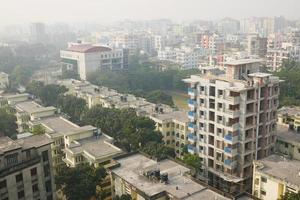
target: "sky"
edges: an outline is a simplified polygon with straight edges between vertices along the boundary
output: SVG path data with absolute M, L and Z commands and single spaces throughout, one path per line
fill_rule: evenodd
M 0 0 L 0 25 L 17 24 L 36 22 L 42 22 L 49 23 L 62 22 L 73 23 L 80 22 L 101 23 L 127 19 L 132 20 L 149 20 L 153 19 L 166 18 L 178 21 L 183 21 L 199 19 L 219 19 L 225 17 L 241 18 L 255 16 L 278 16 L 282 15 L 292 19 L 300 19 L 300 0 Z

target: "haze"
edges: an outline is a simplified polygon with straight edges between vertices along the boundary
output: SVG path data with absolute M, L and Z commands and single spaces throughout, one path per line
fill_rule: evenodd
M 28 0 L 24 1 L 16 0 L 12 0 L 6 1 L 2 0 L 0 16 L 0 25 L 28 23 L 34 21 L 49 22 L 93 22 L 107 22 L 125 19 L 142 20 L 165 18 L 182 21 L 184 20 L 205 19 L 217 19 L 225 17 L 230 17 L 239 18 L 255 16 L 261 17 L 283 15 L 291 19 L 300 19 L 300 14 L 298 11 L 300 7 L 300 0 L 208 0 L 87 0 L 83 1 L 79 0 Z

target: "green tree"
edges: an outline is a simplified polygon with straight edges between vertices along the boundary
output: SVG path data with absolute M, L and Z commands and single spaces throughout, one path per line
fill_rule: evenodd
M 300 191 L 297 193 L 287 192 L 282 196 L 280 200 L 300 200 Z
M 9 112 L 5 108 L 1 108 L 0 111 L 0 136 L 7 136 L 13 138 L 14 138 L 17 132 L 17 128 L 16 119 L 15 115 Z
M 11 87 L 18 87 L 19 85 L 26 86 L 30 80 L 31 74 L 32 76 L 33 71 L 29 68 L 18 66 L 16 66 L 12 72 L 10 78 L 11 83 Z
M 175 158 L 175 152 L 173 148 L 165 146 L 165 145 L 161 143 L 151 142 L 150 142 L 141 148 L 141 151 L 149 155 L 158 159 L 158 160 L 162 160 L 168 158 L 168 156 Z
M 58 188 L 62 190 L 68 200 L 86 200 L 98 196 L 96 188 L 100 185 L 106 176 L 106 170 L 102 167 L 96 168 L 92 165 L 86 164 L 82 164 L 73 168 L 63 167 L 63 169 L 58 172 L 55 178 L 56 183 Z
M 159 90 L 154 90 L 156 91 L 152 91 L 145 95 L 145 98 L 149 101 L 153 103 L 159 103 L 166 104 L 172 106 L 174 106 L 174 102 L 173 101 L 172 96 L 169 95 Z
M 34 135 L 38 135 L 46 133 L 45 132 L 45 128 L 41 125 L 37 125 L 33 127 L 32 132 Z
M 84 99 L 76 97 L 76 96 L 67 95 L 65 96 L 59 96 L 57 103 L 58 108 L 60 108 L 62 112 L 66 113 L 67 114 L 71 117 L 71 121 L 78 123 L 81 121 L 81 118 L 86 110 L 87 109 L 86 102 Z
M 193 167 L 197 173 L 198 172 L 201 170 L 201 162 L 199 156 L 191 154 L 185 154 L 183 158 L 183 162 L 189 166 Z

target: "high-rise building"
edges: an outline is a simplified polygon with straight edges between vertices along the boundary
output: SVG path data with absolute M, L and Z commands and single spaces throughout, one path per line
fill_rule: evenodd
M 259 58 L 263 58 L 265 57 L 267 53 L 267 49 L 268 39 L 263 37 L 261 37 L 257 34 L 251 34 L 249 35 L 248 36 L 248 54 L 251 55 L 255 55 L 261 57 Z
M 30 37 L 32 38 L 30 38 L 32 42 L 38 42 L 36 43 L 44 42 L 46 41 L 46 37 L 45 24 L 41 23 L 32 23 L 30 26 Z
M 53 173 L 51 150 L 51 146 L 52 141 L 43 135 L 37 135 L 26 137 L 21 139 L 13 140 L 7 137 L 0 137 L 0 199 L 15 199 L 34 200 L 32 199 L 50 200 L 55 199 L 55 187 Z
M 276 116 L 278 104 L 279 86 L 279 78 L 266 73 L 259 72 L 261 60 L 250 59 L 236 60 L 225 63 L 226 73 L 215 73 L 211 72 L 200 75 L 193 75 L 188 79 L 183 80 L 189 85 L 189 93 L 190 99 L 188 103 L 194 117 L 191 120 L 189 126 L 190 133 L 189 138 L 193 136 L 194 140 L 189 139 L 188 152 L 197 155 L 201 158 L 203 167 L 203 173 L 211 185 L 232 193 L 251 190 L 251 182 L 253 160 L 259 159 L 269 155 L 273 152 L 275 143 L 276 120 Z

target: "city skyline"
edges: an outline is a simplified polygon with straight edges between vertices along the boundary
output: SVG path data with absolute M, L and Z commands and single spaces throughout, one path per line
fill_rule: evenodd
M 300 15 L 297 10 L 300 6 L 300 1 L 294 0 L 280 1 L 282 0 L 272 0 L 261 1 L 257 0 L 251 1 L 227 0 L 228 1 L 216 0 L 209 1 L 207 0 L 200 1 L 192 0 L 185 1 L 175 0 L 167 0 L 163 1 L 153 0 L 99 0 L 80 1 L 75 4 L 70 0 L 66 0 L 60 1 L 56 0 L 48 1 L 39 1 L 35 0 L 21 1 L 13 0 L 4 3 L 0 15 L 0 25 L 4 25 L 30 23 L 36 21 L 48 23 L 62 22 L 71 23 L 80 22 L 99 23 L 110 22 L 127 19 L 132 20 L 151 20 L 155 19 L 166 18 L 178 21 L 187 21 L 200 19 L 209 20 L 214 20 L 226 17 L 238 18 L 257 17 L 263 17 L 284 16 L 290 19 L 299 19 Z

